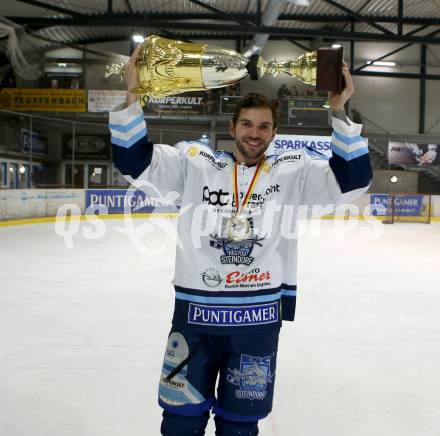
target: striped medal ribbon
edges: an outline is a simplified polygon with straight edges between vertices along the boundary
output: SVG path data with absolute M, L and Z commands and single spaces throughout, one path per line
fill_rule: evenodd
M 234 190 L 234 197 L 236 202 L 237 212 L 232 215 L 227 224 L 227 231 L 229 241 L 237 242 L 249 239 L 252 235 L 252 231 L 250 221 L 248 220 L 243 212 L 249 200 L 256 185 L 256 183 L 260 170 L 262 164 L 266 157 L 263 157 L 258 163 L 258 164 L 247 192 L 240 207 L 238 186 L 237 165 L 237 161 L 234 162 L 233 180 Z

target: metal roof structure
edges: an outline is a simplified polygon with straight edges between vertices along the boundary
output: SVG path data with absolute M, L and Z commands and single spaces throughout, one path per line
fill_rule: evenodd
M 270 26 L 262 25 L 261 16 L 272 0 L 54 0 L 2 0 L 2 16 L 25 29 L 28 33 L 60 43 L 74 43 L 84 45 L 99 42 L 129 39 L 135 29 L 150 33 L 154 32 L 176 37 L 212 39 L 249 39 L 260 33 L 270 34 L 270 38 L 285 38 L 305 42 L 317 37 L 332 38 L 341 41 L 387 41 L 428 44 L 440 44 L 440 0 L 283 0 L 284 6 L 276 22 Z
M 440 67 L 440 54 L 433 53 L 433 48 L 440 46 L 440 0 L 73 0 L 1 0 L 1 14 L 0 21 L 16 28 L 18 35 L 32 35 L 33 43 L 41 52 L 68 46 L 93 53 L 89 45 L 106 42 L 129 41 L 134 33 L 153 34 L 190 41 L 194 39 L 235 40 L 240 51 L 258 35 L 268 35 L 271 40 L 285 40 L 309 51 L 314 41 L 344 43 L 349 50 L 350 68 L 353 75 L 418 79 L 420 83 L 420 132 L 424 132 L 425 80 L 440 80 L 440 74 L 433 74 L 427 63 L 434 58 L 434 67 Z M 411 46 L 419 46 L 419 54 L 416 65 L 419 71 L 372 71 L 366 61 L 356 62 L 357 42 L 382 43 L 400 43 L 391 51 L 380 56 L 376 61 L 383 60 Z M 6 38 L 0 39 L 0 70 L 8 64 Z M 264 24 L 265 12 L 282 3 L 279 12 L 269 26 Z M 103 56 L 103 52 L 95 51 L 94 53 Z

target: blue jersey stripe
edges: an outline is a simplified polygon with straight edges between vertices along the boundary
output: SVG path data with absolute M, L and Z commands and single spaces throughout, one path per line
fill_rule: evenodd
M 144 122 L 144 120 L 143 116 L 139 116 L 135 118 L 132 121 L 125 125 L 113 124 L 110 123 L 109 126 L 110 129 L 113 130 L 123 133 L 126 133 L 139 124 Z
M 295 290 L 284 290 L 283 288 L 281 295 L 282 293 L 282 296 L 296 297 L 297 295 L 297 291 Z
M 336 131 L 333 131 L 333 135 L 339 140 L 344 143 L 348 145 L 351 145 L 358 142 L 365 141 L 365 139 L 361 136 L 360 135 L 354 136 L 348 137 L 350 136 L 346 136 Z
M 368 147 L 364 147 L 350 152 L 347 152 L 343 150 L 332 142 L 331 145 L 331 149 L 334 153 L 338 155 L 347 161 L 354 159 L 363 155 L 369 153 Z
M 135 135 L 133 136 L 128 140 L 123 140 L 119 138 L 112 136 L 111 142 L 114 144 L 124 148 L 129 148 L 147 134 L 147 130 L 148 129 L 144 128 Z
M 274 288 L 270 288 L 253 291 L 215 291 L 215 292 L 184 287 L 176 285 L 174 285 L 175 291 L 178 292 L 189 295 L 194 295 L 204 297 L 210 297 L 214 295 L 217 297 L 230 297 L 232 293 L 236 297 L 234 298 L 241 297 L 257 296 L 268 295 L 272 295 L 277 294 L 280 290 L 280 285 Z M 296 285 L 294 288 L 287 285 L 281 285 L 282 288 L 289 289 L 296 289 Z
M 228 304 L 239 304 L 258 303 L 274 301 L 280 299 L 281 295 L 281 291 L 274 294 L 266 295 L 261 295 L 246 297 L 212 297 L 202 296 L 187 294 L 180 292 L 176 292 L 176 299 L 197 303 L 215 304 L 219 303 Z

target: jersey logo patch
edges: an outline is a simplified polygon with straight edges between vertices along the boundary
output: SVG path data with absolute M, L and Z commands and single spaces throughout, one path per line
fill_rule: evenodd
M 232 241 L 225 237 L 220 237 L 217 235 L 211 235 L 210 247 L 222 249 L 224 254 L 219 257 L 222 264 L 248 265 L 247 266 L 251 265 L 254 259 L 251 255 L 255 244 L 261 247 L 263 245 L 259 242 L 265 239 L 255 236 L 250 239 L 236 242 Z
M 197 155 L 199 151 L 198 147 L 193 146 L 188 150 L 187 154 L 191 157 L 193 157 Z
M 240 387 L 235 392 L 236 397 L 239 399 L 260 400 L 264 400 L 267 394 L 267 384 L 273 382 L 273 376 L 270 369 L 271 356 L 262 357 L 258 357 L 245 354 L 241 354 L 240 369 L 232 369 L 228 368 L 227 381 L 230 383 Z

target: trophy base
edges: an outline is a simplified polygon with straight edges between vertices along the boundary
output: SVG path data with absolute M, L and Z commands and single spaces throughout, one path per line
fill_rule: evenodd
M 337 93 L 341 93 L 345 85 L 344 83 L 342 71 L 343 59 L 343 47 L 336 48 L 326 47 L 324 48 L 319 48 L 317 52 L 317 66 L 316 89 L 319 91 L 331 91 Z

